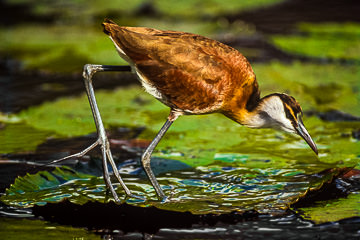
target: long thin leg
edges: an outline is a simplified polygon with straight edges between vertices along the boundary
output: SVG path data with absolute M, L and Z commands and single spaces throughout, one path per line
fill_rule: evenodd
M 118 66 L 100 65 L 96 65 L 88 64 L 84 66 L 83 74 L 85 85 L 86 91 L 89 101 L 94 119 L 97 130 L 98 136 L 98 143 L 101 147 L 103 162 L 104 179 L 107 186 L 110 190 L 115 200 L 116 201 L 120 201 L 111 183 L 107 166 L 107 160 L 111 164 L 114 173 L 117 179 L 128 196 L 135 197 L 128 188 L 121 178 L 118 170 L 112 156 L 109 145 L 105 130 L 97 104 L 93 87 L 92 82 L 92 77 L 96 72 L 103 71 L 126 71 L 130 69 L 128 66 Z
M 169 128 L 179 115 L 173 112 L 171 112 L 169 117 L 156 136 L 152 141 L 148 147 L 143 154 L 141 159 L 143 167 L 151 183 L 155 190 L 158 197 L 162 200 L 166 199 L 166 196 L 160 186 L 151 168 L 151 156 L 153 151 L 164 135 Z

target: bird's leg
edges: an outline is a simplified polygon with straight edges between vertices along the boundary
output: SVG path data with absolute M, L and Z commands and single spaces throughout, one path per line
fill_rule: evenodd
M 84 66 L 83 76 L 85 84 L 86 91 L 89 101 L 94 119 L 97 130 L 98 137 L 97 144 L 100 144 L 102 154 L 104 178 L 106 185 L 110 190 L 116 202 L 120 201 L 113 187 L 111 182 L 107 165 L 108 160 L 111 165 L 114 173 L 117 179 L 128 196 L 133 197 L 138 197 L 133 195 L 123 181 L 120 175 L 112 156 L 110 149 L 109 143 L 97 104 L 93 87 L 92 82 L 92 77 L 96 72 L 103 71 L 124 71 L 129 70 L 129 66 L 119 66 L 97 65 L 88 64 Z
M 180 114 L 176 112 L 171 111 L 171 112 L 167 120 L 160 130 L 156 136 L 152 141 L 143 154 L 141 159 L 142 165 L 150 181 L 156 192 L 156 193 L 160 200 L 165 200 L 166 196 L 160 186 L 151 168 L 151 156 L 153 151 L 171 125 L 177 118 Z

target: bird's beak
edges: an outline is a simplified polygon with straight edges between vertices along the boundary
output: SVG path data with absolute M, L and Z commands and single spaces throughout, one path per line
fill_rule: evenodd
M 301 116 L 298 116 L 298 127 L 296 127 L 296 130 L 299 135 L 304 139 L 314 152 L 318 155 L 318 150 L 316 145 L 312 139 L 310 135 L 306 129 L 302 121 L 302 120 Z

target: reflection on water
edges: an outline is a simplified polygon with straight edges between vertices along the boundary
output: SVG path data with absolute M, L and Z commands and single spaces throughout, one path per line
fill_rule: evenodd
M 154 190 L 147 180 L 139 174 L 140 178 L 131 174 L 123 175 L 125 181 L 134 194 L 146 197 L 147 200 L 133 199 L 125 200 L 131 204 L 141 206 L 155 206 L 161 209 L 177 211 L 189 211 L 196 214 L 215 213 L 229 213 L 233 211 L 257 210 L 262 213 L 281 212 L 300 197 L 304 195 L 309 188 L 318 188 L 325 182 L 332 178 L 336 171 L 322 174 L 303 174 L 308 171 L 302 164 L 290 169 L 262 168 L 246 168 L 243 162 L 235 163 L 224 162 L 217 160 L 213 164 L 194 168 L 190 171 L 181 169 L 161 174 L 157 177 L 160 183 L 169 199 L 164 203 L 158 201 Z M 66 198 L 73 202 L 82 204 L 90 200 L 105 202 L 109 200 L 106 194 L 106 190 L 102 177 L 95 177 L 75 172 L 69 168 L 57 169 L 51 173 L 43 172 L 33 175 L 28 175 L 23 178 L 18 178 L 15 183 L 2 198 L 4 202 L 10 205 L 25 207 L 35 204 L 41 205 L 47 202 L 57 202 Z M 178 164 L 176 160 L 156 159 L 163 161 L 163 166 L 184 166 Z M 131 168 L 133 173 L 139 173 L 138 168 L 137 161 L 133 161 L 133 167 L 127 162 L 127 168 Z M 125 198 L 125 194 L 119 184 L 115 184 L 119 193 Z M 153 169 L 157 172 L 156 161 Z M 248 162 L 253 161 L 249 157 Z

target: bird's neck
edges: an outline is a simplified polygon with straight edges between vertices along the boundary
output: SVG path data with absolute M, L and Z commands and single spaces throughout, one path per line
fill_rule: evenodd
M 265 97 L 261 99 L 259 98 L 252 98 L 254 99 L 249 98 L 250 104 L 249 101 L 246 105 L 238 106 L 234 107 L 232 111 L 225 113 L 225 115 L 236 122 L 251 128 L 265 128 L 269 127 L 272 123 L 271 124 L 271 119 L 268 114 L 267 111 L 268 113 L 267 105 L 265 105 L 263 100 L 267 97 Z
M 267 123 L 266 120 L 263 116 L 264 113 L 255 109 L 251 111 L 244 109 L 240 110 L 242 111 L 232 112 L 230 115 L 226 114 L 225 115 L 236 122 L 242 125 L 244 125 L 251 128 L 260 128 L 264 127 Z
M 255 128 L 261 127 L 264 123 L 261 117 L 261 113 L 259 109 L 262 101 L 260 97 L 260 91 L 257 82 L 255 81 L 250 91 L 245 91 L 242 89 L 234 94 L 234 98 L 229 101 L 227 107 L 225 108 L 224 115 L 237 122 L 243 125 Z
M 266 113 L 262 111 L 258 111 L 256 108 L 255 110 L 247 112 L 241 119 L 241 124 L 251 128 L 264 128 L 269 127 L 270 124 L 269 119 L 266 115 Z

